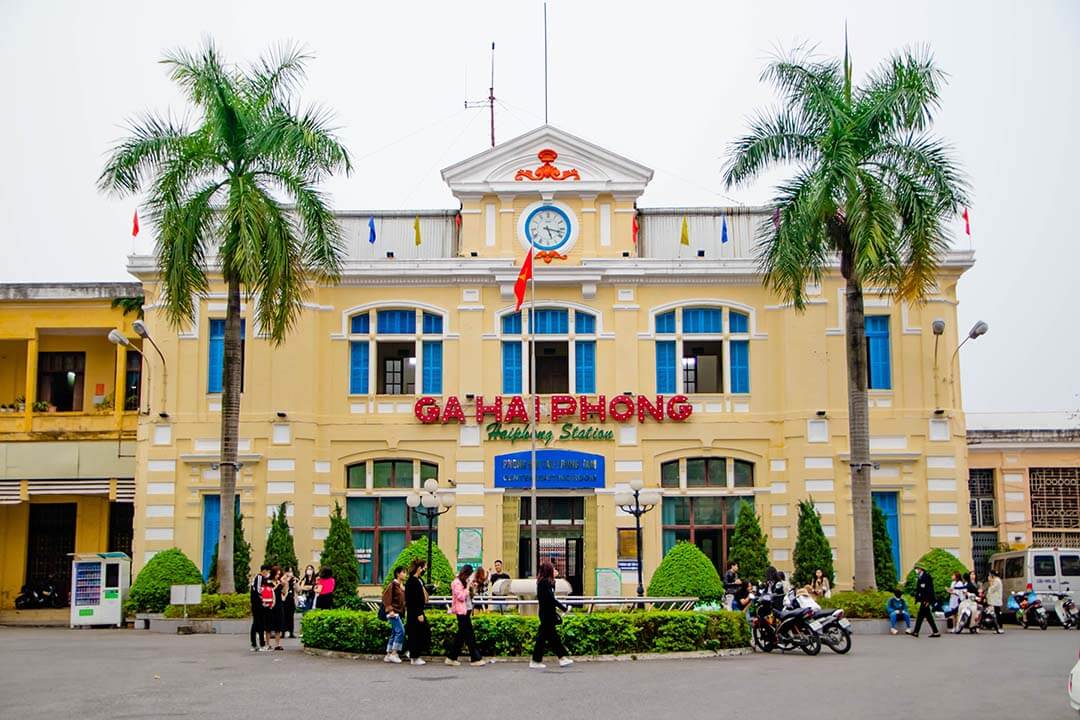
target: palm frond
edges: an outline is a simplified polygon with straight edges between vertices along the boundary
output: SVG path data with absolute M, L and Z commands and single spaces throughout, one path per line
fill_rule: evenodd
M 269 158 L 276 165 L 302 169 L 312 182 L 319 182 L 326 176 L 339 171 L 349 174 L 352 168 L 348 152 L 335 134 L 335 128 L 331 127 L 332 115 L 328 110 L 315 106 L 298 115 L 291 113 L 287 107 L 276 105 L 270 109 L 260 131 L 251 138 L 251 151 L 253 155 Z
M 824 128 L 817 126 L 800 112 L 787 110 L 780 110 L 773 113 L 760 113 L 751 123 L 750 132 L 732 142 L 729 147 L 729 159 L 724 170 L 724 181 L 727 188 L 751 179 L 770 166 L 785 163 L 812 163 L 820 151 L 818 141 Z
M 272 49 L 249 68 L 247 77 L 250 84 L 255 105 L 262 107 L 281 102 L 297 90 L 306 76 L 306 63 L 315 57 L 299 44 L 284 43 Z
M 146 176 L 158 166 L 169 162 L 182 152 L 182 148 L 190 133 L 185 125 L 168 116 L 148 114 L 128 123 L 128 137 L 118 141 L 111 151 L 105 167 L 98 179 L 99 190 L 119 194 L 129 194 L 137 191 L 144 181 Z
M 918 47 L 895 54 L 879 68 L 870 73 L 866 85 L 859 89 L 855 102 L 858 121 L 870 138 L 883 138 L 895 132 L 923 131 L 932 121 L 934 112 L 940 107 L 940 92 L 945 75 L 935 64 L 928 48 Z

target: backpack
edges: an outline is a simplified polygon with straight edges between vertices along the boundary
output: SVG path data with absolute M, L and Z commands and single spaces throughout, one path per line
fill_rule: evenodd
M 264 608 L 272 608 L 274 604 L 274 589 L 268 585 L 264 585 L 261 591 L 261 601 Z

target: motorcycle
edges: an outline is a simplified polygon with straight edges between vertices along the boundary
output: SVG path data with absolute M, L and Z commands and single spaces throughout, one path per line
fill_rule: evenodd
M 1020 591 L 1011 594 L 1008 601 L 1008 608 L 1015 612 L 1017 621 L 1025 630 L 1031 624 L 1038 624 L 1042 630 L 1046 630 L 1048 626 L 1046 611 L 1041 600 L 1034 592 Z
M 995 608 L 988 603 L 984 593 L 980 592 L 976 600 L 977 607 L 976 612 L 975 627 L 981 630 L 988 630 L 1000 633 L 1001 631 L 998 621 Z
M 809 607 L 815 611 L 810 620 L 820 623 L 821 629 L 816 631 L 824 644 L 837 654 L 846 654 L 851 648 L 851 622 L 845 618 L 843 609 L 822 609 L 813 605 L 803 605 L 795 591 L 790 591 L 785 599 L 785 605 L 789 610 L 801 607 Z
M 979 625 L 977 617 L 979 608 L 976 600 L 968 593 L 961 601 L 958 607 L 952 632 L 956 634 L 962 633 L 964 629 L 967 629 L 973 634 L 978 631 Z
M 761 592 L 755 596 L 752 614 L 752 633 L 754 645 L 764 652 L 770 652 L 774 649 L 785 651 L 799 648 L 806 654 L 812 656 L 820 652 L 822 642 L 818 633 L 822 628 L 822 623 L 813 619 L 814 610 L 809 608 L 785 609 L 782 599 L 769 592 Z
M 62 608 L 67 606 L 66 597 L 50 579 L 40 583 L 34 584 L 29 583 L 22 586 L 20 593 L 14 600 L 15 608 L 21 610 L 47 608 Z
M 1067 630 L 1075 628 L 1080 629 L 1080 609 L 1073 600 L 1070 594 L 1063 592 L 1058 592 L 1053 594 L 1057 599 L 1055 606 L 1055 612 L 1062 625 L 1063 628 Z

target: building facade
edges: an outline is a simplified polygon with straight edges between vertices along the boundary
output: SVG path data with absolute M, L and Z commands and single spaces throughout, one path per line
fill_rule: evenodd
M 740 502 L 755 503 L 777 568 L 791 570 L 799 499 L 813 498 L 836 556 L 837 585 L 850 586 L 853 570 L 842 283 L 836 268 L 812 288 L 804 314 L 764 290 L 753 253 L 755 229 L 771 219 L 765 210 L 744 208 L 637 209 L 636 202 L 652 176 L 650 169 L 548 125 L 442 170 L 461 210 L 342 213 L 347 255 L 340 284 L 314 288 L 288 341 L 275 348 L 254 325 L 252 300 L 245 303 L 244 390 L 241 407 L 239 503 L 258 561 L 274 508 L 286 502 L 300 561 L 316 563 L 335 503 L 348 515 L 364 584 L 379 583 L 402 546 L 428 531 L 404 504 L 407 494 L 433 477 L 457 502 L 438 522 L 437 541 L 453 562 L 503 560 L 512 574 L 529 572 L 530 394 L 528 337 L 535 332 L 536 390 L 539 396 L 537 525 L 541 549 L 581 593 L 636 586 L 633 518 L 615 507 L 614 495 L 637 477 L 663 494 L 662 505 L 642 518 L 645 582 L 671 544 L 689 539 L 722 566 Z M 935 292 L 923 306 L 905 306 L 872 289 L 867 294 L 874 494 L 887 514 L 901 568 L 934 546 L 970 557 L 965 427 L 951 368 L 935 366 L 934 342 L 956 348 L 956 282 L 974 260 L 968 251 L 948 255 Z M 178 330 L 167 325 L 159 308 L 155 257 L 133 256 L 128 269 L 144 283 L 147 326 L 168 360 L 168 385 L 139 424 L 134 568 L 162 549 L 178 545 L 206 571 L 218 535 L 221 361 L 225 294 L 220 282 L 198 304 L 198 318 Z M 535 254 L 535 312 L 515 312 L 514 284 L 530 244 Z M 933 319 L 947 326 L 940 339 L 930 332 Z
M 0 285 L 0 609 L 11 608 L 23 584 L 51 581 L 66 589 L 70 582 L 71 552 L 131 551 L 135 487 L 135 437 L 142 384 L 142 365 L 137 351 L 110 343 L 106 333 L 117 328 L 135 338 L 130 326 L 136 315 L 111 306 L 115 298 L 137 298 L 143 291 L 137 283 L 98 283 L 94 284 Z

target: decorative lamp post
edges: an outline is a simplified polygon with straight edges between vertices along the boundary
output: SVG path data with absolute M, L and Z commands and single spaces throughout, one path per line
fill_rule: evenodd
M 630 482 L 631 492 L 620 492 L 616 494 L 615 499 L 616 505 L 625 512 L 632 514 L 635 518 L 637 562 L 637 573 L 638 577 L 637 594 L 639 598 L 644 596 L 642 551 L 643 552 L 641 517 L 661 503 L 661 494 L 654 490 L 643 490 L 644 482 L 640 478 L 636 478 Z
M 428 526 L 427 583 L 429 593 L 434 591 L 431 577 L 432 569 L 434 523 L 437 516 L 447 513 L 453 506 L 455 501 L 455 493 L 449 490 L 440 493 L 437 480 L 430 478 L 425 481 L 422 492 L 411 492 L 406 499 L 407 505 L 419 516 L 426 518 Z

